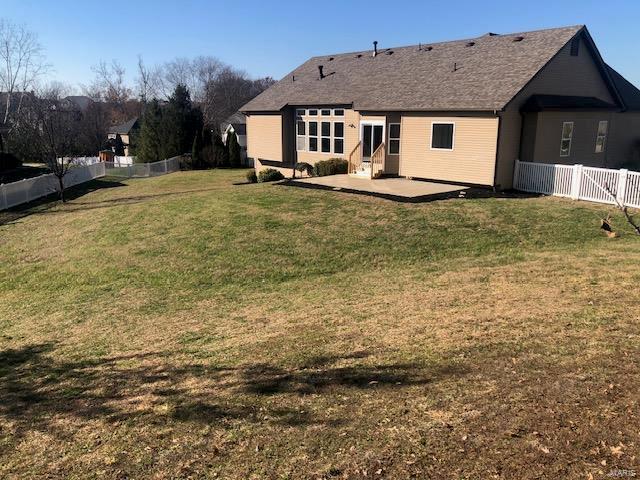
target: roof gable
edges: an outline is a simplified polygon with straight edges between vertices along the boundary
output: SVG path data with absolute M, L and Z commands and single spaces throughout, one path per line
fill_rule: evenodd
M 409 111 L 414 110 L 448 111 L 455 110 L 500 110 L 578 33 L 583 30 L 583 25 L 560 28 L 502 35 L 486 35 L 479 38 L 380 50 L 376 57 L 369 51 L 313 57 L 243 107 L 243 112 L 280 110 L 287 105 L 316 105 L 329 104 L 352 105 L 357 110 Z M 323 65 L 325 78 L 319 79 L 318 65 Z

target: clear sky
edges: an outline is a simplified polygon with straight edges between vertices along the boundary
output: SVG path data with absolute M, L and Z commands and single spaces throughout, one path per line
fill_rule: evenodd
M 255 76 L 271 76 L 278 79 L 311 56 L 369 49 L 373 40 L 378 40 L 381 48 L 480 36 L 487 32 L 508 33 L 567 25 L 586 24 L 606 61 L 635 84 L 640 86 L 640 0 L 618 1 L 563 0 L 551 1 L 519 0 L 377 1 L 321 0 L 274 1 L 234 0 L 216 1 L 190 0 L 100 0 L 0 0 L 0 16 L 25 25 L 38 33 L 49 61 L 55 67 L 50 78 L 74 85 L 90 82 L 93 76 L 90 68 L 101 60 L 118 59 L 133 78 L 139 53 L 147 64 L 159 63 L 180 56 L 212 55 Z

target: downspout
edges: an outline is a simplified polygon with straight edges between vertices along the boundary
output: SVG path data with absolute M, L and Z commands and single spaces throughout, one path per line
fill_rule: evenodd
M 500 142 L 502 131 L 502 119 L 501 115 L 498 115 L 498 111 L 494 109 L 493 113 L 498 119 L 498 132 L 496 136 L 496 150 L 494 166 L 494 175 L 492 188 L 494 193 L 499 185 L 497 185 L 497 179 L 499 156 L 499 152 Z

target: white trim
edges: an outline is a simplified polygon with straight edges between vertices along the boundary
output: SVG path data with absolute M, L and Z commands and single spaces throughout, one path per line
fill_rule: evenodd
M 573 121 L 569 121 L 567 122 L 563 122 L 562 127 L 561 134 L 560 153 L 560 157 L 569 157 L 571 154 L 572 143 L 572 139 L 574 131 L 575 126 Z M 564 137 L 565 125 L 571 124 L 571 135 L 567 138 Z M 569 146 L 566 154 L 563 154 L 562 146 L 563 142 L 569 140 Z
M 319 128 L 320 128 L 318 120 L 309 120 L 307 123 L 307 136 L 308 140 L 307 143 L 308 149 L 307 151 L 311 153 L 320 153 L 319 150 L 320 145 L 318 141 L 319 137 Z M 312 136 L 310 132 L 310 123 L 313 123 L 311 122 L 316 123 L 316 134 Z M 316 150 L 311 150 L 310 147 L 310 142 L 311 138 L 315 138 L 316 140 Z
M 431 123 L 430 140 L 429 144 L 430 146 L 430 150 L 450 152 L 455 150 L 455 145 L 456 123 L 449 121 L 432 121 Z M 435 124 L 441 125 L 453 125 L 452 138 L 452 144 L 451 148 L 439 148 L 433 147 L 433 128 Z
M 320 123 L 320 136 L 319 134 L 320 140 L 320 153 L 329 154 L 331 154 L 333 149 L 332 148 L 332 122 L 327 120 L 324 120 L 318 123 Z M 329 141 L 329 150 L 327 151 L 323 151 L 322 145 L 322 141 L 327 138 Z M 329 135 L 324 135 L 322 129 L 322 124 L 326 124 L 324 123 L 328 124 L 329 131 Z
M 401 143 L 400 138 L 401 140 L 400 134 L 401 136 L 401 122 L 392 122 L 388 123 L 388 129 L 389 135 L 388 140 L 387 151 L 388 155 L 400 155 Z M 398 125 L 399 129 L 399 135 L 400 136 L 391 138 L 391 126 L 394 125 Z M 391 153 L 390 151 L 390 147 L 392 139 L 394 141 L 398 141 L 398 153 Z
M 598 154 L 599 153 L 605 153 L 607 145 L 608 129 L 609 124 L 608 120 L 602 120 L 598 122 L 598 128 L 596 134 L 596 139 L 594 152 Z M 602 136 L 600 133 L 600 127 L 603 123 L 606 124 L 605 132 Z M 602 150 L 598 151 L 598 141 L 601 137 L 603 139 L 602 146 Z
M 303 151 L 301 152 L 307 151 L 308 142 L 307 141 L 308 133 L 308 129 L 307 122 L 306 122 L 300 118 L 296 120 L 296 124 L 295 128 L 296 130 L 296 151 L 298 152 Z M 305 126 L 305 134 L 301 136 L 298 132 L 298 122 L 302 122 Z M 298 139 L 303 137 L 304 141 L 304 148 L 302 149 L 298 149 Z
M 344 117 L 345 115 L 345 109 L 339 108 L 341 109 L 333 109 L 333 116 L 336 117 Z M 335 113 L 338 111 L 342 111 L 342 114 Z
M 335 121 L 331 122 L 332 123 L 331 132 L 332 133 L 331 140 L 331 150 L 333 154 L 338 155 L 344 155 L 345 145 L 345 124 L 344 120 Z M 335 124 L 340 122 L 343 126 L 343 130 L 341 138 L 335 135 Z M 335 142 L 336 138 L 342 140 L 342 153 L 335 152 Z
M 364 139 L 364 125 L 375 126 L 382 126 L 383 129 L 382 134 L 383 143 L 386 136 L 386 120 L 360 120 L 360 137 L 359 139 L 362 143 Z M 362 153 L 364 150 L 364 143 L 362 146 Z M 363 158 L 371 158 L 369 157 L 364 157 L 364 152 L 363 154 Z M 372 150 L 371 154 L 375 153 Z M 373 136 L 373 130 L 372 133 Z

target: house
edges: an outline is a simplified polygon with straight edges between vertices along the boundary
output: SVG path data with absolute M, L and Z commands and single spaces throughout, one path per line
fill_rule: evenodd
M 248 156 L 254 158 L 256 169 L 277 168 L 289 175 L 296 162 L 312 163 L 335 156 L 349 160 L 349 173 L 374 177 L 388 175 L 461 183 L 505 189 L 511 188 L 515 160 L 620 167 L 633 159 L 640 137 L 640 91 L 604 62 L 586 26 L 574 26 L 511 34 L 488 34 L 472 39 L 380 49 L 375 41 L 373 50 L 313 57 L 240 109 L 247 117 Z
M 63 103 L 64 102 L 70 106 L 82 112 L 86 112 L 93 102 L 93 101 L 90 97 L 82 95 L 71 95 L 73 96 L 68 96 L 63 99 Z
M 220 130 L 222 133 L 222 140 L 225 146 L 227 146 L 228 137 L 230 133 L 235 133 L 239 145 L 241 150 L 241 164 L 247 166 L 253 166 L 253 163 L 247 161 L 246 121 L 246 116 L 240 112 L 236 112 L 225 120 L 220 126 Z
M 119 134 L 124 144 L 124 156 L 130 156 L 130 151 L 129 147 L 133 138 L 137 133 L 139 129 L 139 119 L 136 117 L 122 124 L 111 126 L 107 132 L 108 144 L 112 144 Z

